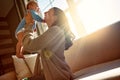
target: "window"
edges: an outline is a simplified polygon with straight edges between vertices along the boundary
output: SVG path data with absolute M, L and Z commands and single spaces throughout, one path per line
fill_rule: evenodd
M 78 6 L 77 4 L 77 10 L 79 14 L 79 16 L 81 19 L 85 27 L 87 34 L 91 33 L 104 27 L 120 20 L 120 15 L 119 15 L 120 13 L 119 8 L 120 0 L 82 0 L 79 4 Z
M 43 13 L 50 9 L 52 7 L 58 7 L 62 9 L 62 10 L 66 10 L 68 7 L 66 0 L 38 0 L 39 6 L 42 12 Z

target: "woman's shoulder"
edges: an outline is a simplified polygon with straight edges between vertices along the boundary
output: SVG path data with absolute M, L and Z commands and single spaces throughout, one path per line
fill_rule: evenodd
M 63 30 L 57 26 L 54 26 L 50 28 L 45 32 L 52 34 L 54 34 L 54 35 L 58 33 L 63 33 Z
M 62 29 L 58 26 L 53 26 L 49 29 L 61 30 Z
M 52 31 L 58 31 L 56 32 L 60 31 L 64 31 L 58 26 L 54 26 L 49 29 Z

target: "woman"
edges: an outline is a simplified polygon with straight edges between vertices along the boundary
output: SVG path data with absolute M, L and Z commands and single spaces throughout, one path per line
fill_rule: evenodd
M 42 70 L 45 77 L 45 80 L 73 80 L 73 76 L 71 71 L 68 65 L 65 60 L 64 54 L 64 50 L 67 50 L 72 44 L 72 40 L 74 36 L 73 35 L 69 28 L 69 26 L 65 15 L 63 11 L 58 8 L 54 7 L 49 10 L 50 11 L 45 12 L 45 17 L 44 19 L 48 26 L 48 30 L 41 35 L 36 38 L 32 34 L 32 26 L 34 22 L 34 20 L 32 18 L 30 13 L 29 13 L 25 16 L 26 22 L 24 34 L 23 41 L 24 50 L 30 52 L 30 53 L 34 52 L 38 52 L 39 56 L 41 59 L 41 66 L 39 66 Z

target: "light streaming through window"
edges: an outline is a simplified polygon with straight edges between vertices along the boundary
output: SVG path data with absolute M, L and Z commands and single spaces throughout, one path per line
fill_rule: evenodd
M 120 0 L 82 0 L 77 7 L 77 10 L 79 14 L 79 16 L 83 23 L 87 32 L 87 33 L 91 33 L 104 27 L 120 20 L 120 15 L 119 15 L 120 13 L 119 6 L 120 8 L 119 3 L 120 5 Z

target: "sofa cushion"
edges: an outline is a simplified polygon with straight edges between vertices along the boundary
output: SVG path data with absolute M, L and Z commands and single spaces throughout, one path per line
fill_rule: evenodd
M 118 59 L 116 60 L 110 61 L 103 63 L 92 66 L 81 70 L 74 73 L 76 80 L 83 78 L 88 78 L 88 80 L 102 80 L 106 78 L 109 78 L 116 77 L 120 76 L 120 70 L 119 72 L 120 68 L 120 59 Z M 111 73 L 112 72 L 114 73 Z

